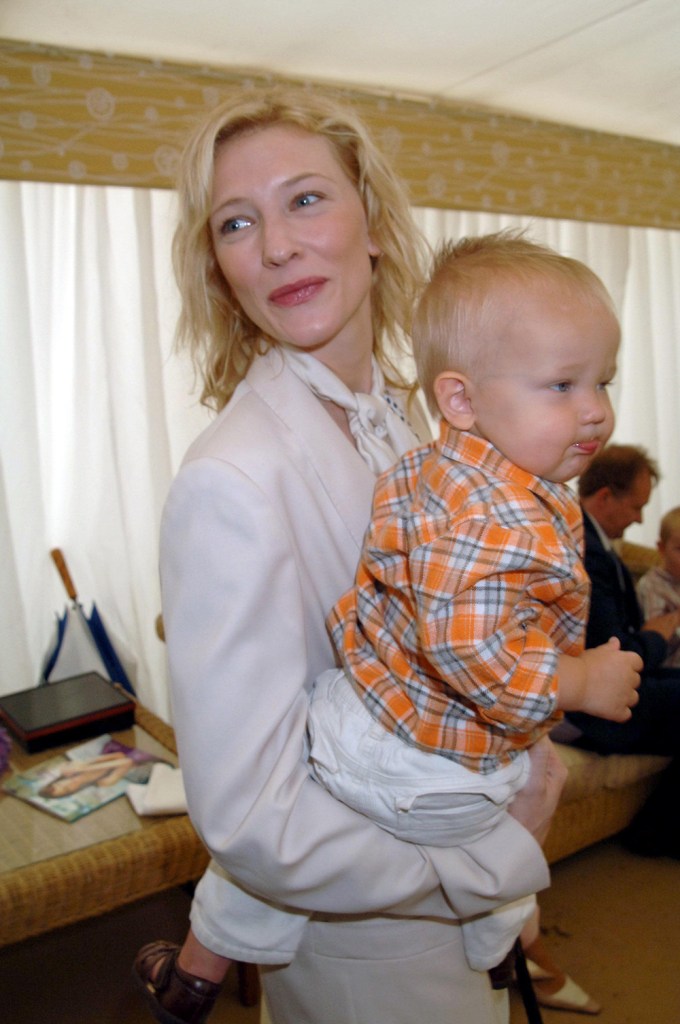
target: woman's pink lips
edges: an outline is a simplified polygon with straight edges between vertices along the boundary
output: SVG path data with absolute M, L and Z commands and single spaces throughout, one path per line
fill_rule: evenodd
M 272 291 L 267 298 L 269 302 L 279 306 L 290 307 L 303 303 L 314 297 L 327 281 L 325 277 L 314 277 L 300 280 Z

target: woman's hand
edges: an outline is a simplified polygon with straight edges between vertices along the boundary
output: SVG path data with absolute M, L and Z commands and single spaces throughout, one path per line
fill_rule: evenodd
M 541 846 L 545 840 L 567 776 L 567 770 L 550 739 L 546 735 L 529 752 L 531 767 L 530 776 L 525 786 L 516 796 L 509 809 L 509 813 L 527 829 Z

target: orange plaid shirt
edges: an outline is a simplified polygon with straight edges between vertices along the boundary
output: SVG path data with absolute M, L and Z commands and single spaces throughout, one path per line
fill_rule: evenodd
M 448 757 L 475 771 L 492 772 L 533 743 L 559 719 L 556 703 L 558 653 L 577 655 L 583 650 L 590 589 L 582 562 L 583 526 L 580 505 L 566 486 L 544 481 L 514 466 L 486 441 L 443 425 L 439 442 L 412 450 L 377 481 L 372 513 L 353 589 L 342 597 L 329 616 L 328 625 L 348 677 L 374 717 L 407 742 Z

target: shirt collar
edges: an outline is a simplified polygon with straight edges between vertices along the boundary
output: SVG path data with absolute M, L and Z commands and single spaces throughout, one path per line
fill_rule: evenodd
M 576 500 L 575 496 L 566 484 L 555 483 L 536 476 L 522 469 L 510 461 L 495 447 L 488 441 L 466 431 L 457 430 L 442 419 L 440 434 L 436 446 L 445 457 L 453 461 L 462 461 L 498 478 L 507 480 L 530 491 L 549 503 L 564 508 L 565 504 L 572 506 Z

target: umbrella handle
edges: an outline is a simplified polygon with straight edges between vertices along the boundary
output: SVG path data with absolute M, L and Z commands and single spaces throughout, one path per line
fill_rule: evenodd
M 50 551 L 50 554 L 64 585 L 68 595 L 73 601 L 77 601 L 77 592 L 73 583 L 62 552 L 58 547 Z

